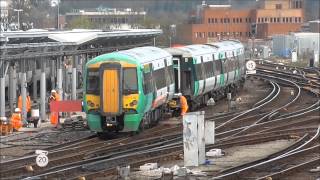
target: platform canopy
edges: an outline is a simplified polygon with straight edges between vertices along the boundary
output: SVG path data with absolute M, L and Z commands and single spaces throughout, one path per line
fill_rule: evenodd
M 151 42 L 151 38 L 162 34 L 162 30 L 156 29 L 135 29 L 111 31 L 96 30 L 76 29 L 68 31 L 54 31 L 40 30 L 25 31 L 3 32 L 0 33 L 0 44 L 1 42 L 0 50 L 3 51 L 2 55 L 0 59 L 9 60 L 13 59 L 30 58 L 39 56 L 66 55 L 72 53 L 83 53 L 96 51 L 101 52 L 108 51 L 108 48 L 122 49 L 126 49 L 125 46 L 135 47 L 135 45 L 139 44 L 143 45 L 146 41 Z M 51 54 L 45 54 L 45 52 L 51 52 Z

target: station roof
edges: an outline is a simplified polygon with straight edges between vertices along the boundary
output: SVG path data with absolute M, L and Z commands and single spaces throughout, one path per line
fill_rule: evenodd
M 0 34 L 1 38 L 0 41 L 4 42 L 7 41 L 7 44 L 33 43 L 40 43 L 53 42 L 68 43 L 68 44 L 72 43 L 78 45 L 94 40 L 119 37 L 140 36 L 157 35 L 161 34 L 163 30 L 151 29 L 137 29 L 121 30 L 113 31 L 91 30 L 79 29 L 75 29 L 70 31 L 49 31 L 45 30 L 27 31 L 21 31 L 3 32 Z
M 112 48 L 120 49 L 124 47 L 134 47 L 138 44 L 143 45 L 143 41 L 146 44 L 146 40 L 159 35 L 162 34 L 162 30 L 156 29 L 135 29 L 111 31 L 77 29 L 69 31 L 54 31 L 40 30 L 36 30 L 28 31 L 4 32 L 0 32 L 0 49 L 2 53 L 0 60 L 1 59 L 11 60 L 16 59 L 49 56 L 59 56 L 63 54 L 67 55 L 94 52 L 104 52 L 114 49 Z

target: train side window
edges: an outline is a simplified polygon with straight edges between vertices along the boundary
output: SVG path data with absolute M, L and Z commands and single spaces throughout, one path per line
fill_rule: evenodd
M 202 64 L 201 63 L 199 64 L 195 64 L 195 68 L 196 72 L 197 80 L 203 80 L 203 75 Z
M 214 61 L 211 61 L 213 69 L 213 76 L 217 75 L 216 74 L 216 67 L 214 54 L 212 54 L 212 60 Z
M 151 72 L 147 72 L 149 73 L 144 73 L 144 82 L 143 80 L 144 84 L 143 82 L 144 88 L 144 93 L 147 94 L 151 92 L 153 92 L 153 86 L 154 88 L 152 77 Z
M 204 64 L 205 68 L 206 76 L 207 78 L 212 77 L 214 76 L 214 72 L 213 65 L 212 61 L 209 61 Z
M 215 62 L 215 75 L 220 75 L 222 72 L 222 61 L 218 59 L 218 60 L 213 61 Z
M 155 71 L 153 71 L 152 75 L 155 81 L 155 82 L 157 89 L 162 89 L 160 88 L 166 87 L 166 78 L 163 77 L 164 74 L 165 76 L 165 70 L 166 69 L 162 68 L 160 69 L 159 69 Z
M 226 73 L 228 72 L 227 63 L 227 59 L 221 59 L 222 65 L 222 69 L 223 71 L 221 72 Z
M 173 66 L 171 65 L 172 66 L 167 66 L 165 69 L 165 74 L 166 82 L 166 86 L 168 86 L 173 83 L 173 74 L 172 76 L 173 72 Z
M 170 78 L 170 83 L 168 84 L 173 84 L 174 82 L 174 78 L 173 65 L 167 67 L 168 74 Z

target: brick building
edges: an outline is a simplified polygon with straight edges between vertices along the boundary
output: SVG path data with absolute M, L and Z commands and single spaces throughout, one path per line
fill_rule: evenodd
M 185 24 L 178 26 L 178 41 L 185 43 L 205 43 L 215 41 L 219 39 L 226 39 L 231 38 L 245 41 L 251 38 L 251 32 L 252 28 L 256 23 L 256 38 L 263 39 L 271 38 L 275 34 L 287 34 L 290 32 L 294 32 L 299 31 L 304 19 L 303 6 L 303 0 L 260 0 L 257 9 L 238 10 L 234 9 L 229 5 L 206 5 L 204 4 L 198 7 L 197 13 L 190 17 L 189 24 Z

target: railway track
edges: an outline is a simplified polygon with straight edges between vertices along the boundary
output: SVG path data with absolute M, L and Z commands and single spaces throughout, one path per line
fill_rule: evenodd
M 49 179 L 57 177 L 69 179 L 75 179 L 80 177 L 84 177 L 88 179 L 99 177 L 107 177 L 116 173 L 116 167 L 130 164 L 131 167 L 137 167 L 142 164 L 153 161 L 161 162 L 171 160 L 180 159 L 182 152 L 182 142 L 181 127 L 172 127 L 174 128 L 160 129 L 157 134 L 155 129 L 153 134 L 146 133 L 144 137 L 139 136 L 133 137 L 128 137 L 112 140 L 101 146 L 94 143 L 88 145 L 80 143 L 58 148 L 56 156 L 54 156 L 54 150 L 51 154 L 49 166 L 43 169 L 37 168 L 34 164 L 30 164 L 34 157 L 18 163 L 13 166 L 1 170 L 1 175 L 9 179 L 25 177 L 27 179 Z M 319 100 L 305 106 L 291 108 L 289 112 L 280 112 L 285 108 L 287 108 L 298 102 L 297 99 L 302 99 L 308 94 L 300 92 L 309 92 L 308 96 L 317 97 L 319 94 L 310 87 L 308 89 L 302 88 L 300 83 L 288 80 L 284 77 L 273 77 L 273 72 L 267 75 L 263 74 L 259 75 L 261 80 L 268 81 L 271 87 L 270 92 L 264 98 L 252 105 L 252 108 L 239 112 L 229 113 L 222 115 L 207 117 L 206 120 L 213 120 L 217 122 L 216 133 L 217 143 L 206 147 L 207 149 L 216 148 L 228 148 L 236 146 L 259 143 L 282 139 L 293 139 L 297 140 L 294 146 L 300 146 L 299 142 L 306 142 L 307 138 L 317 137 L 313 139 L 318 139 L 317 127 L 319 124 L 319 116 L 315 113 L 319 108 Z M 295 90 L 295 95 L 287 100 L 287 102 L 280 104 L 275 101 L 281 93 L 282 86 L 289 87 Z M 282 153 L 282 157 L 293 157 L 293 152 L 297 153 L 304 150 L 307 152 L 313 152 L 319 148 L 315 145 L 308 145 L 308 147 L 298 150 L 292 147 Z M 259 174 L 249 170 L 250 176 L 257 178 L 262 178 L 271 174 Z M 265 111 L 266 106 L 275 106 L 273 110 Z M 25 171 L 28 165 L 34 167 L 33 171 Z M 309 158 L 309 165 L 318 161 Z M 21 171 L 20 175 L 13 172 L 17 172 L 18 166 Z M 65 150 L 70 152 L 59 157 Z M 302 164 L 296 167 L 308 166 L 305 160 L 305 165 Z M 225 173 L 216 174 L 217 177 L 224 175 Z M 236 171 L 229 169 L 228 174 Z M 80 151 L 76 149 L 82 147 L 86 147 Z M 269 160 L 279 156 L 273 155 Z M 268 160 L 261 160 L 260 163 L 266 162 Z

